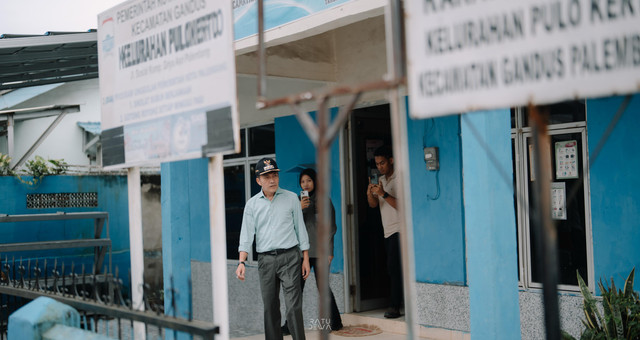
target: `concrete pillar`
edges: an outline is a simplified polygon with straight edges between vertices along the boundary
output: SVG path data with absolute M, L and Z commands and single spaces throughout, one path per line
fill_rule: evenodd
M 463 176 L 465 223 L 470 310 L 470 330 L 472 339 L 521 339 L 519 304 L 516 232 L 510 128 L 510 113 L 508 109 L 500 110 L 466 114 L 461 117 L 461 131 L 463 162 Z

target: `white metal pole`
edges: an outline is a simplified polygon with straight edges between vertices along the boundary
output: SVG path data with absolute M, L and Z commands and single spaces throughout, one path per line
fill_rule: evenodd
M 405 107 L 398 87 L 389 90 L 389 98 L 391 114 L 391 121 L 395 170 L 398 180 L 398 194 L 400 199 L 398 203 L 399 216 L 401 225 L 400 238 L 405 308 L 405 319 L 407 326 L 407 339 L 415 339 L 419 338 L 418 318 L 416 302 L 415 271 L 415 262 L 411 195 L 408 144 L 407 138 L 408 132 Z M 403 37 L 404 33 L 402 24 L 403 12 L 400 0 L 390 0 L 385 9 L 385 19 L 387 51 L 387 66 L 389 79 L 393 79 L 406 76 Z
M 127 168 L 128 180 L 128 197 L 129 219 L 130 252 L 131 268 L 132 303 L 135 309 L 144 311 L 143 294 L 143 286 L 144 282 L 143 277 L 144 268 L 143 251 L 143 243 L 141 201 L 140 167 Z M 134 333 L 135 339 L 145 339 L 145 333 L 144 324 L 139 322 L 134 322 Z
M 8 152 L 8 156 L 12 158 L 15 156 L 14 153 L 14 114 L 10 112 L 7 116 L 7 138 Z
M 211 258 L 211 264 L 213 307 L 213 320 L 220 328 L 220 334 L 216 336 L 216 339 L 229 340 L 228 295 L 227 270 L 227 262 L 225 209 L 223 155 L 219 154 L 209 158 L 208 164 L 209 196 L 210 234 Z

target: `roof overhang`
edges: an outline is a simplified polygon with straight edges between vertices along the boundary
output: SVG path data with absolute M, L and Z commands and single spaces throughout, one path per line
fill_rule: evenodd
M 66 82 L 98 77 L 97 33 L 92 31 L 87 33 L 53 34 L 42 36 L 20 37 L 11 37 L 0 39 L 0 90 L 21 88 L 31 86 Z

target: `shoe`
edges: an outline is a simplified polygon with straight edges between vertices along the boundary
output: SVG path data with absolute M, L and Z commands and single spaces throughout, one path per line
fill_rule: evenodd
M 341 323 L 339 324 L 334 326 L 333 324 L 331 327 L 331 331 L 337 331 L 342 329 L 343 328 L 343 324 Z
M 388 310 L 384 313 L 384 317 L 387 318 L 397 318 L 401 316 L 399 309 L 400 308 L 395 307 L 391 307 L 387 309 Z
M 291 334 L 288 327 L 287 323 L 285 323 L 281 328 L 283 336 L 286 336 Z

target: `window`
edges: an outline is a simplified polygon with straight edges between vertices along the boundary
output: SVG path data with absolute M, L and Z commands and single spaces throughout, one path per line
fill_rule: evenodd
M 227 246 L 227 259 L 238 259 L 238 246 L 243 213 L 245 204 L 248 199 L 260 191 L 260 186 L 256 183 L 254 174 L 255 163 L 263 157 L 275 157 L 275 128 L 274 124 L 257 126 L 241 129 L 241 151 L 236 154 L 224 156 L 224 172 L 225 194 Z M 250 259 L 257 260 L 254 242 L 253 254 L 250 254 Z
M 588 176 L 586 134 L 586 110 L 584 101 L 572 101 L 563 103 L 539 107 L 540 111 L 548 113 L 549 117 L 548 132 L 550 136 L 550 148 L 544 152 L 551 160 L 551 169 L 546 169 L 551 172 L 553 197 L 552 201 L 554 212 L 553 221 L 557 229 L 559 272 L 559 289 L 568 290 L 577 290 L 576 270 L 584 278 L 588 285 L 592 285 L 592 254 L 591 221 L 588 192 Z M 517 229 L 519 276 L 520 285 L 526 288 L 540 288 L 542 280 L 541 256 L 537 251 L 531 227 L 532 189 L 536 179 L 532 172 L 531 161 L 534 148 L 531 128 L 528 123 L 528 113 L 526 108 L 512 109 L 512 135 L 513 167 L 515 176 Z

